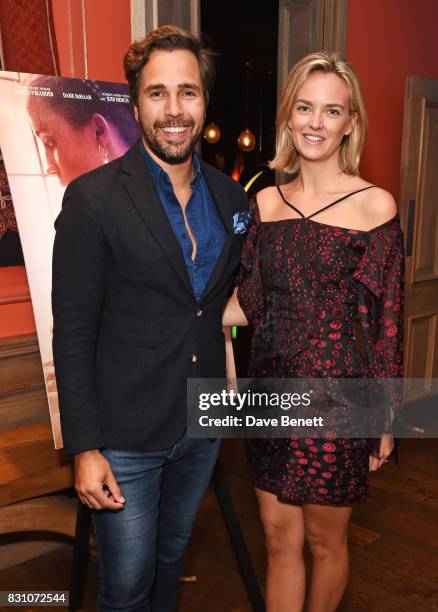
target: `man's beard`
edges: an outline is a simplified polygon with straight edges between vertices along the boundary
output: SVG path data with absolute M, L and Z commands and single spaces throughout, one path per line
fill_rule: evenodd
M 193 129 L 194 121 L 174 121 L 172 122 L 155 122 L 152 128 L 141 124 L 141 129 L 144 140 L 152 152 L 161 160 L 166 163 L 173 165 L 179 164 L 187 160 L 191 155 L 202 133 L 202 123 L 188 142 L 183 142 L 179 144 L 170 144 L 166 142 L 160 136 L 160 128 L 167 127 L 179 127 L 183 126 Z

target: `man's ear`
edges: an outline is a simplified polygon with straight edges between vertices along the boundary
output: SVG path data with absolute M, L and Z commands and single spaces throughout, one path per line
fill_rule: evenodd
M 133 105 L 134 117 L 138 124 L 139 122 L 139 114 L 138 107 L 137 105 Z

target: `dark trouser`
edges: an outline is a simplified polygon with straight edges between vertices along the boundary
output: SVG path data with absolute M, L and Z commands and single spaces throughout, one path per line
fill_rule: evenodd
M 104 450 L 103 454 L 109 461 L 126 501 L 124 509 L 119 511 L 93 511 L 93 521 L 100 558 L 98 605 L 99 612 L 122 610 L 133 612 L 174 612 L 176 604 L 182 556 L 190 535 L 196 515 L 209 481 L 216 461 L 219 448 L 220 440 L 190 439 L 184 437 L 168 450 L 141 452 Z

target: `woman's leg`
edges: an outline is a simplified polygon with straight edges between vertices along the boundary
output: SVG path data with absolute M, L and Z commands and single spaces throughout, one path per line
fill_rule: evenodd
M 302 507 L 280 502 L 274 494 L 256 489 L 260 512 L 265 534 L 268 556 L 268 564 L 266 594 L 266 612 L 299 612 L 303 609 L 305 593 L 305 569 L 303 557 L 304 531 L 303 511 Z
M 308 612 L 332 612 L 337 608 L 347 585 L 349 568 L 347 538 L 347 528 L 351 513 L 351 507 L 340 507 L 309 504 L 305 504 L 303 508 L 305 531 L 306 537 L 313 557 L 312 578 L 309 600 Z

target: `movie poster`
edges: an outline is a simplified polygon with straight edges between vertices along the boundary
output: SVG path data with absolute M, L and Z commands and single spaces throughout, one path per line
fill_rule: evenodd
M 105 82 L 0 71 L 0 146 L 5 164 L 18 224 L 31 296 L 49 404 L 55 447 L 60 449 L 62 441 L 52 353 L 51 266 L 55 219 L 60 211 L 64 189 L 76 177 L 124 154 L 139 136 L 138 128 L 132 113 L 126 85 Z

